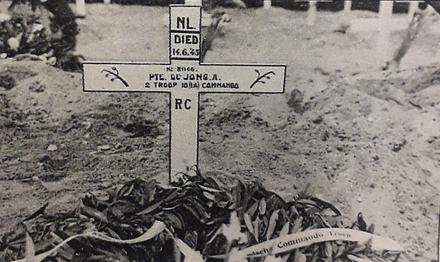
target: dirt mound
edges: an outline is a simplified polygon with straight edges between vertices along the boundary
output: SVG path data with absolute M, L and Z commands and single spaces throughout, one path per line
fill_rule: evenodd
M 10 105 L 19 108 L 26 117 L 27 120 L 45 121 L 49 119 L 53 120 L 58 119 L 60 120 L 69 118 L 73 109 L 77 108 L 77 104 L 82 95 L 81 80 L 80 74 L 74 74 L 65 72 L 48 66 L 44 63 L 40 62 L 20 61 L 21 62 L 4 60 L 0 62 L 0 74 L 3 79 L 12 79 L 14 83 L 14 87 L 4 88 L 0 88 L 2 96 L 6 97 Z M 81 110 L 87 111 L 93 105 L 92 100 L 82 102 Z M 87 102 L 90 102 L 90 106 L 86 106 Z
M 300 95 L 297 89 L 286 95 L 284 101 L 274 101 L 274 97 L 266 96 L 247 98 L 233 98 L 225 102 L 225 98 L 216 98 L 217 107 L 207 106 L 202 113 L 201 130 L 202 166 L 208 173 L 229 181 L 236 177 L 247 180 L 258 179 L 286 197 L 293 190 L 310 184 L 317 194 L 326 199 L 335 200 L 348 216 L 367 209 L 366 216 L 380 225 L 382 234 L 400 240 L 414 257 L 427 259 L 435 252 L 436 240 L 436 216 L 440 182 L 434 175 L 440 171 L 440 157 L 432 152 L 439 151 L 439 104 L 434 99 L 440 95 L 436 83 L 438 75 L 437 66 L 404 71 L 360 74 L 348 77 L 338 75 L 328 76 L 326 88 Z M 275 103 L 274 110 L 263 105 Z M 257 124 L 251 119 L 262 119 L 257 122 L 265 124 Z
M 46 201 L 52 200 L 54 210 L 69 208 L 69 203 L 74 203 L 78 193 L 105 187 L 116 178 L 122 182 L 145 173 L 145 178 L 160 172 L 166 173 L 167 161 L 167 138 L 164 134 L 168 128 L 166 99 L 158 95 L 145 96 L 128 94 L 105 94 L 83 93 L 80 74 L 64 72 L 40 62 L 3 60 L 0 65 L 0 76 L 10 84 L 5 87 L 0 85 L 0 138 L 2 142 L 0 146 L 1 183 L 0 188 L 3 204 L 0 213 L 0 231 L 15 223 L 16 218 Z
M 324 194 L 340 200 L 343 205 L 354 211 L 368 206 L 376 212 L 368 214 L 379 221 L 392 217 L 394 221 L 384 229 L 387 234 L 408 244 L 408 248 L 416 256 L 423 256 L 435 251 L 436 241 L 436 220 L 437 204 L 435 200 L 439 198 L 439 179 L 434 176 L 440 171 L 440 158 L 434 152 L 438 151 L 439 121 L 440 106 L 436 100 L 440 94 L 438 86 L 438 65 L 430 67 L 386 73 L 382 72 L 350 77 L 337 77 L 331 81 L 329 86 L 315 99 L 310 101 L 311 108 L 304 113 L 304 118 L 301 126 L 296 125 L 288 126 L 283 130 L 285 134 L 294 133 L 299 137 L 306 139 L 304 144 L 295 144 L 301 148 L 307 148 L 312 151 L 312 160 L 305 158 L 321 169 L 318 173 L 324 173 L 329 180 L 322 182 L 322 193 L 329 184 L 332 189 Z M 314 166 L 304 163 L 308 171 L 313 174 L 316 170 Z M 318 125 L 314 120 L 319 118 L 323 120 Z M 340 184 L 351 185 L 346 188 Z M 412 227 L 418 228 L 414 233 Z M 396 226 L 401 227 L 400 233 Z
M 82 79 L 80 74 L 67 72 L 48 66 L 44 63 L 40 62 L 5 60 L 0 63 L 0 93 L 3 103 L 1 109 L 5 117 L 13 111 L 18 115 L 22 116 L 22 121 L 28 123 L 34 123 L 53 125 L 64 125 L 68 128 L 69 123 L 89 127 L 90 123 L 78 123 L 80 118 L 88 117 L 99 121 L 106 126 L 111 126 L 136 136 L 157 136 L 160 132 L 157 127 L 157 123 L 149 113 L 148 109 L 142 109 L 146 102 L 142 101 L 143 105 L 136 105 L 140 100 L 138 95 L 132 95 L 116 94 L 112 95 L 89 93 L 84 93 L 82 87 Z

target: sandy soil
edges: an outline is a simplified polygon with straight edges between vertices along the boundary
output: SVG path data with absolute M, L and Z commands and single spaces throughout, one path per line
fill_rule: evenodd
M 379 72 L 382 61 L 374 50 L 376 32 L 358 33 L 349 31 L 345 34 L 334 32 L 346 19 L 375 16 L 366 12 L 353 12 L 353 17 L 343 18 L 339 14 L 320 13 L 314 26 L 305 26 L 306 13 L 274 9 L 226 10 L 233 17 L 223 37 L 216 39 L 206 58 L 206 62 L 268 62 L 288 64 L 287 89 L 285 95 L 204 95 L 201 101 L 200 170 L 228 183 L 235 178 L 260 180 L 268 187 L 287 197 L 310 184 L 316 195 L 335 203 L 351 221 L 361 211 L 367 220 L 376 224 L 377 233 L 400 241 L 417 261 L 429 261 L 435 258 L 440 189 L 440 76 L 439 53 L 440 34 L 433 29 L 440 26 L 440 17 L 432 16 L 402 63 L 401 71 Z M 82 92 L 81 74 L 67 73 L 38 62 L 18 62 L 3 59 L 0 63 L 0 73 L 12 76 L 17 83 L 10 91 L 0 87 L 0 231 L 5 230 L 46 202 L 50 202 L 49 212 L 58 212 L 75 207 L 81 193 L 102 191 L 136 177 L 167 180 L 168 110 L 166 96 L 149 94 L 86 94 Z M 167 28 L 162 25 L 167 8 L 107 5 L 89 5 L 87 20 L 80 20 L 81 31 L 77 52 L 92 60 L 139 61 L 167 61 Z M 403 32 L 393 34 L 393 42 L 398 44 Z

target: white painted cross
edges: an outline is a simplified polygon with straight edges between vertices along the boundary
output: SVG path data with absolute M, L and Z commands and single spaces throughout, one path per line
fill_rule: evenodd
M 307 12 L 306 25 L 311 26 L 312 26 L 315 24 L 316 20 L 318 7 L 318 3 L 321 2 L 325 3 L 332 2 L 331 0 L 308 0 L 308 8 Z M 347 11 L 351 9 L 351 1 L 344 1 L 344 12 L 349 12 Z
M 272 6 L 271 0 L 264 0 L 263 3 L 263 7 L 266 9 L 270 9 Z
M 409 4 L 408 16 L 408 20 L 411 21 L 411 18 L 412 20 L 414 14 L 418 8 L 419 2 L 417 1 L 411 1 Z
M 379 14 L 379 18 L 377 19 L 365 18 L 367 19 L 358 19 L 351 21 L 350 30 L 355 32 L 366 31 L 379 31 L 376 41 L 376 52 L 378 59 L 383 60 L 382 62 L 388 61 L 392 54 L 391 45 L 391 35 L 393 31 L 403 30 L 407 28 L 410 22 L 407 16 L 399 18 L 392 18 L 393 5 L 393 1 L 387 1 L 383 0 L 380 1 Z M 413 10 L 414 4 L 410 6 Z
M 85 0 L 76 0 L 76 15 L 81 18 L 84 18 L 86 15 L 86 9 Z
M 346 14 L 350 12 L 352 8 L 352 1 L 350 0 L 345 0 L 344 3 L 344 14 Z
M 319 2 L 315 0 L 312 0 L 308 1 L 309 5 L 307 13 L 306 25 L 310 26 L 314 25 L 316 19 L 317 9 L 317 2 Z
M 201 6 L 193 6 L 171 5 L 170 10 L 169 29 L 169 53 L 170 63 L 95 62 L 86 62 L 83 66 L 83 87 L 85 92 L 142 92 L 165 93 L 169 95 L 170 119 L 169 131 L 170 141 L 169 169 L 170 182 L 174 181 L 172 175 L 181 172 L 185 172 L 191 167 L 198 164 L 198 120 L 200 93 L 258 93 L 267 94 L 284 93 L 286 66 L 282 65 L 223 64 L 200 64 L 201 38 Z

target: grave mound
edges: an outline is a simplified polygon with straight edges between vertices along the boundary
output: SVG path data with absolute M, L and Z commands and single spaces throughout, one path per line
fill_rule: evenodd
M 1 96 L 8 100 L 8 104 L 18 113 L 25 115 L 27 120 L 40 121 L 49 121 L 64 120 L 70 118 L 71 112 L 81 108 L 88 109 L 83 107 L 77 107 L 79 99 L 82 94 L 80 83 L 80 75 L 62 71 L 53 67 L 47 66 L 44 62 L 38 61 L 15 61 L 7 59 L 0 62 L 0 88 Z
M 374 225 L 368 225 L 360 212 L 353 223 L 347 223 L 338 209 L 330 203 L 310 195 L 307 190 L 297 194 L 290 200 L 286 201 L 275 193 L 264 188 L 261 184 L 256 182 L 246 183 L 238 182 L 235 186 L 225 187 L 214 180 L 195 171 L 195 176 L 184 176 L 186 180 L 172 186 L 167 186 L 152 180 L 147 181 L 135 179 L 100 196 L 90 193 L 83 196 L 78 208 L 54 215 L 46 214 L 45 210 L 48 204 L 44 205 L 34 213 L 26 218 L 12 231 L 2 237 L 0 243 L 0 259 L 7 261 L 22 259 L 29 261 L 39 261 L 50 258 L 57 261 L 73 261 L 86 259 L 96 261 L 181 261 L 182 253 L 185 261 L 246 261 L 246 256 L 255 261 L 263 261 L 262 255 L 265 261 L 357 261 L 367 258 L 383 261 L 406 261 L 399 252 L 374 251 L 375 241 L 379 241 L 370 233 L 374 233 Z M 325 233 L 336 236 L 334 241 L 321 241 Z M 380 248 L 394 246 L 383 239 Z M 355 237 L 356 234 L 365 235 L 362 241 Z M 308 236 L 306 232 L 321 232 Z M 276 239 L 274 243 L 265 241 Z

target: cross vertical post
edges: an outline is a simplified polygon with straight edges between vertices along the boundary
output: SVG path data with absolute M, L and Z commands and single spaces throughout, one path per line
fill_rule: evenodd
M 418 1 L 413 1 L 409 2 L 408 19 L 410 21 L 411 21 L 413 17 L 415 12 L 417 11 L 419 3 Z
M 438 219 L 438 233 L 437 231 L 438 236 L 436 237 L 438 237 L 437 242 L 437 261 L 440 261 L 440 212 L 439 210 Z
M 170 147 L 172 148 L 170 158 L 170 164 L 171 174 L 175 174 L 179 172 L 184 172 L 186 168 L 196 165 L 198 165 L 198 108 L 199 96 L 198 92 L 189 92 L 185 89 L 181 88 L 171 92 L 171 112 L 170 135 Z M 170 37 L 170 56 L 171 64 L 179 66 L 176 68 L 169 68 L 168 70 L 190 71 L 188 73 L 195 73 L 191 71 L 198 67 L 200 61 L 201 39 L 201 8 L 197 6 L 176 7 L 170 9 L 170 23 L 169 27 Z M 186 125 L 184 130 L 181 123 L 195 123 Z M 178 119 L 180 121 L 172 121 Z
M 344 13 L 346 14 L 350 12 L 352 7 L 352 1 L 350 0 L 345 0 L 344 3 Z
M 379 34 L 377 42 L 377 46 L 378 54 L 379 58 L 384 58 L 388 59 L 390 55 L 391 51 L 390 45 L 391 35 L 392 30 L 390 26 L 393 9 L 393 1 L 380 1 L 379 14 L 379 18 L 381 25 L 379 30 Z
M 185 173 L 193 166 L 198 167 L 199 152 L 198 148 L 199 126 L 198 120 L 200 94 L 214 94 L 219 93 L 242 94 L 252 93 L 269 94 L 279 94 L 284 92 L 285 82 L 286 66 L 270 64 L 266 65 L 254 64 L 200 64 L 201 38 L 201 6 L 171 5 L 169 19 L 169 63 L 101 62 L 87 62 L 83 64 L 83 91 L 88 92 L 124 92 L 161 93 L 169 95 L 169 139 L 170 144 L 169 159 L 169 179 L 171 183 L 177 181 L 178 177 L 173 175 L 181 172 Z
M 271 0 L 264 0 L 263 3 L 263 7 L 266 9 L 270 9 L 272 5 Z
M 316 19 L 317 7 L 317 1 L 315 0 L 311 0 L 310 2 L 309 0 L 309 5 L 307 15 L 307 19 L 306 23 L 309 27 L 310 26 L 314 25 Z
M 76 0 L 76 15 L 79 17 L 84 18 L 86 15 L 86 9 L 85 0 Z
M 439 210 L 438 219 L 438 234 L 437 232 L 438 236 L 436 237 L 438 237 L 437 242 L 437 261 L 440 261 L 440 212 Z
M 383 65 L 384 62 L 389 61 L 389 59 L 392 55 L 393 51 L 391 47 L 391 35 L 393 31 L 402 30 L 406 29 L 410 23 L 406 17 L 400 17 L 394 18 L 392 17 L 393 5 L 393 1 L 387 1 L 383 0 L 380 1 L 379 14 L 378 18 L 363 18 L 355 19 L 350 22 L 350 30 L 354 32 L 367 31 L 378 31 L 378 33 L 375 44 L 375 55 L 378 61 Z

